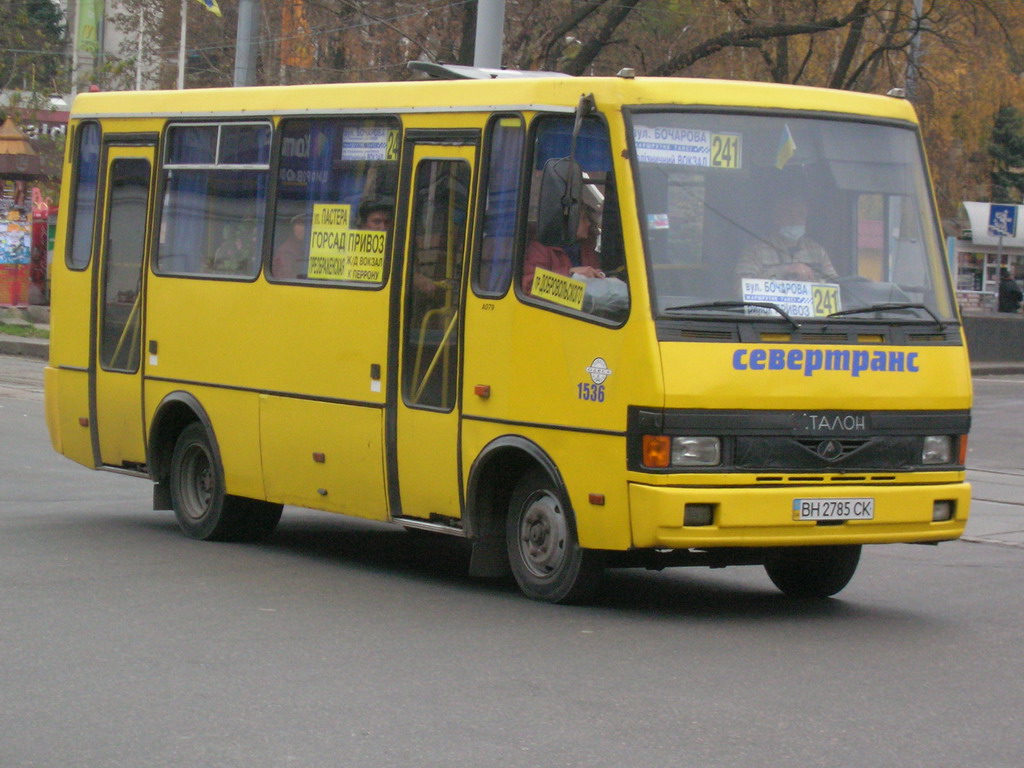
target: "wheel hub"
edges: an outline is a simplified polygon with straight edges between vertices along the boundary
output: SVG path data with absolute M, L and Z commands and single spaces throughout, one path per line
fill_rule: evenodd
M 215 481 L 212 465 L 209 457 L 201 447 L 193 446 L 184 459 L 185 497 L 184 511 L 189 517 L 197 520 L 203 517 L 209 510 L 214 491 Z
M 558 570 L 565 557 L 565 543 L 567 535 L 567 523 L 558 500 L 549 493 L 543 492 L 536 495 L 530 502 L 522 518 L 520 526 L 520 547 L 525 565 L 536 576 L 548 576 Z

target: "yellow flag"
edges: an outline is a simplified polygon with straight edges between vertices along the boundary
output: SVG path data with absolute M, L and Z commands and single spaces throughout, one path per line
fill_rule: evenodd
M 796 145 L 787 123 L 784 128 L 777 153 L 775 167 L 781 171 L 796 152 Z
M 222 16 L 221 10 L 219 8 L 217 0 L 195 0 L 203 5 L 206 9 L 218 17 Z

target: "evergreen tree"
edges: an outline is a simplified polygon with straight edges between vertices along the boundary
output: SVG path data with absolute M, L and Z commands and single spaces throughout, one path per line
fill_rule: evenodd
M 48 94 L 65 90 L 57 80 L 66 68 L 66 31 L 62 9 L 51 0 L 5 0 L 0 6 L 3 12 L 4 21 L 0 28 L 0 86 L 3 90 L 16 89 Z
M 991 173 L 991 201 L 1001 203 L 1019 203 L 1024 193 L 1024 115 L 1015 107 L 1007 105 L 1000 108 L 996 115 L 988 149 L 993 165 Z

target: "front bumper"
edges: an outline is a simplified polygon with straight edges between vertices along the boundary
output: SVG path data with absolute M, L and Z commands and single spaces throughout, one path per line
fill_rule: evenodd
M 956 539 L 963 534 L 969 512 L 970 485 L 965 482 L 916 485 L 853 485 L 831 486 L 790 485 L 774 487 L 702 487 L 656 486 L 630 482 L 629 493 L 633 547 L 638 548 L 685 549 L 719 547 L 758 547 L 916 542 L 935 542 Z M 874 519 L 825 523 L 793 520 L 793 499 L 812 498 L 873 498 L 875 503 Z M 683 524 L 685 507 L 687 503 L 716 505 L 711 525 L 687 526 Z M 932 522 L 933 503 L 944 500 L 955 502 L 955 514 L 951 520 Z

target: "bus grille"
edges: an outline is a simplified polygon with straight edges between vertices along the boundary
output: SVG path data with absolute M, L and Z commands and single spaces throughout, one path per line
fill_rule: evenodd
M 912 436 L 881 436 L 858 438 L 737 436 L 735 440 L 735 465 L 736 469 L 753 471 L 778 470 L 801 472 L 835 469 L 852 470 L 904 470 L 914 468 L 920 458 L 920 439 Z

